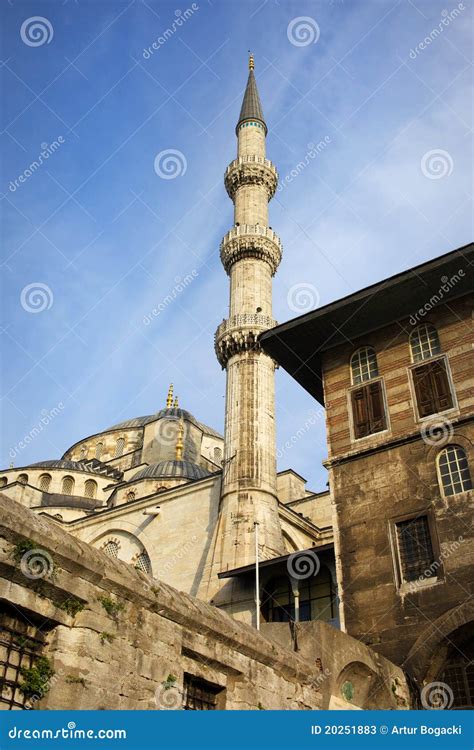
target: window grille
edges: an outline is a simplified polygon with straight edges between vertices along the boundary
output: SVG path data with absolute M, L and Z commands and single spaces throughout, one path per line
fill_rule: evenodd
M 436 573 L 434 556 L 429 524 L 427 516 L 421 516 L 397 523 L 396 528 L 402 581 L 407 582 L 415 581 L 420 578 L 428 578 Z
M 185 674 L 184 678 L 183 705 L 183 710 L 217 710 L 217 705 L 218 695 L 222 692 L 222 688 L 192 676 Z

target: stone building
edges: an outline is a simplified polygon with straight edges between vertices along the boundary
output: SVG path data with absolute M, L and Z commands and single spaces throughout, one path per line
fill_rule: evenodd
M 398 320 L 388 320 L 374 302 L 365 305 L 366 316 L 350 315 L 358 353 L 347 370 L 347 345 L 337 339 L 327 351 L 319 346 L 331 330 L 331 311 L 300 340 L 298 322 L 274 328 L 271 284 L 282 254 L 281 242 L 268 221 L 268 207 L 279 178 L 265 151 L 267 130 L 250 57 L 248 79 L 237 127 L 237 155 L 225 172 L 225 186 L 234 206 L 234 224 L 221 242 L 221 260 L 230 282 L 229 315 L 217 328 L 214 350 L 227 378 L 224 437 L 179 406 L 170 385 L 165 407 L 154 414 L 131 419 L 79 440 L 59 458 L 0 471 L 0 685 L 0 708 L 23 708 L 29 702 L 20 680 L 39 664 L 52 665 L 45 692 L 37 698 L 38 707 L 61 708 L 71 699 L 78 708 L 405 708 L 414 704 L 401 666 L 403 661 L 419 682 L 438 671 L 426 651 L 422 617 L 439 618 L 451 611 L 450 622 L 461 628 L 460 589 L 468 587 L 464 542 L 437 570 L 438 589 L 406 577 L 405 564 L 418 571 L 460 534 L 469 487 L 455 511 L 446 488 L 435 503 L 423 488 L 433 483 L 420 434 L 421 413 L 411 416 L 411 392 L 404 391 L 403 374 L 430 365 L 430 381 L 450 383 L 452 401 L 443 404 L 458 437 L 438 470 L 469 482 L 463 451 L 468 451 L 467 340 L 447 313 L 437 340 L 428 327 L 415 345 L 396 338 Z M 323 404 L 323 379 L 327 403 L 330 492 L 314 493 L 294 470 L 276 471 L 274 371 L 278 360 Z M 417 516 L 416 551 L 437 523 L 438 529 L 427 556 L 407 562 L 401 547 L 406 521 Z M 279 344 L 287 334 L 316 352 L 307 369 L 287 362 Z M 372 399 L 365 419 L 349 420 L 345 398 L 352 405 Z M 467 312 L 460 283 L 450 297 L 460 317 Z M 425 297 L 406 273 L 413 311 Z M 395 284 L 390 310 L 399 310 L 408 292 Z M 433 357 L 416 359 L 415 351 L 425 352 L 427 338 Z M 460 573 L 459 583 L 447 582 L 451 569 Z M 411 346 L 413 363 L 404 364 L 405 348 Z M 341 303 L 333 303 L 337 326 Z M 439 655 L 434 629 L 430 643 Z M 355 294 L 341 305 L 358 304 Z M 426 484 L 411 482 L 413 473 Z M 390 545 L 383 546 L 388 528 Z
M 474 408 L 472 304 L 474 245 L 470 244 L 277 327 L 262 336 L 262 345 L 326 410 L 328 453 L 327 463 L 335 520 L 335 539 L 341 622 L 344 630 L 401 666 L 421 684 L 441 680 L 454 692 L 454 706 L 471 707 L 474 702 L 473 641 L 473 550 L 472 541 Z

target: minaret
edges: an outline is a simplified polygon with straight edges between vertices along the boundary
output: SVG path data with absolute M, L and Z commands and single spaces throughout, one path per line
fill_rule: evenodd
M 223 570 L 235 568 L 255 562 L 255 522 L 259 523 L 260 557 L 270 558 L 284 553 L 276 491 L 276 456 L 274 386 L 275 363 L 260 347 L 257 338 L 262 332 L 276 324 L 272 317 L 272 279 L 281 260 L 281 244 L 279 238 L 268 225 L 268 203 L 275 193 L 278 179 L 276 168 L 266 157 L 265 144 L 267 130 L 254 74 L 254 59 L 250 54 L 248 80 L 236 131 L 238 143 L 238 158 L 231 162 L 225 173 L 225 187 L 234 204 L 234 226 L 223 238 L 220 250 L 221 261 L 230 279 L 229 317 L 217 328 L 215 343 L 217 358 L 227 373 L 225 429 L 225 445 L 220 516 L 214 563 Z

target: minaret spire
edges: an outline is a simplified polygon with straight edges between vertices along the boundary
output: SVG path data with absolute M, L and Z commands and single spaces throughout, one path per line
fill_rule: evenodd
M 276 490 L 276 454 L 274 392 L 274 361 L 260 348 L 258 337 L 265 330 L 275 325 L 272 315 L 272 279 L 281 260 L 281 244 L 279 238 L 268 225 L 268 203 L 275 193 L 278 177 L 275 167 L 266 157 L 265 144 L 267 129 L 254 75 L 254 58 L 250 53 L 248 79 L 237 128 L 238 155 L 225 172 L 225 187 L 234 204 L 234 225 L 222 240 L 220 254 L 221 260 L 230 280 L 230 302 L 229 317 L 217 329 L 215 343 L 217 358 L 227 373 L 225 431 L 225 450 L 221 510 L 211 580 L 216 581 L 218 572 L 246 565 L 255 562 L 254 522 L 258 522 L 260 531 L 259 546 L 262 558 L 269 558 L 283 554 L 285 550 L 281 531 Z M 220 594 L 226 602 L 224 589 Z

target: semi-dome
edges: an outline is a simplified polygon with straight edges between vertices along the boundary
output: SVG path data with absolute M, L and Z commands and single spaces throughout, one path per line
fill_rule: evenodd
M 197 464 L 189 461 L 179 460 L 168 460 L 153 464 L 142 469 L 134 475 L 131 481 L 147 478 L 185 478 L 193 481 L 204 478 L 211 475 L 211 473 Z

